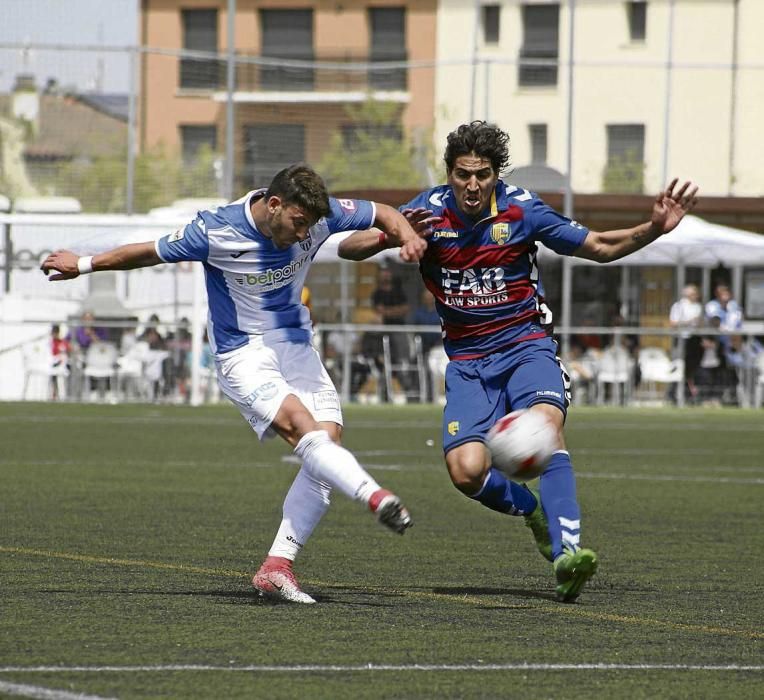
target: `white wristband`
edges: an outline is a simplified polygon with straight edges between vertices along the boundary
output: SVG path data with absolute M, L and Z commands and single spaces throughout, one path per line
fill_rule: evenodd
M 92 263 L 93 259 L 93 256 L 84 256 L 78 258 L 77 265 L 78 270 L 80 274 L 87 274 L 93 272 L 93 267 Z

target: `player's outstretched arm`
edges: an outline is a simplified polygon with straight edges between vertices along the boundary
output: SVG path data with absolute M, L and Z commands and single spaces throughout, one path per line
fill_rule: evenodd
M 41 263 L 41 270 L 47 275 L 52 272 L 56 273 L 49 276 L 50 281 L 67 280 L 89 272 L 112 270 L 127 270 L 156 265 L 163 262 L 156 252 L 154 241 L 140 243 L 128 244 L 94 256 L 80 256 L 68 250 L 60 250 L 52 253 Z
M 603 232 L 590 231 L 583 243 L 573 255 L 603 263 L 620 259 L 644 247 L 675 228 L 686 214 L 694 208 L 698 201 L 697 195 L 698 187 L 687 181 L 680 188 L 676 189 L 678 180 L 674 179 L 665 190 L 659 192 L 654 201 L 650 221 L 629 229 L 614 230 Z
M 339 244 L 338 253 L 341 258 L 357 261 L 366 259 L 388 248 L 402 246 L 401 258 L 406 261 L 419 261 L 427 247 L 420 242 L 403 244 L 400 241 L 401 217 L 404 221 L 403 228 L 405 236 L 409 228 L 419 239 L 424 239 L 430 230 L 429 226 L 432 212 L 424 209 L 406 210 L 399 214 L 395 209 L 386 205 L 377 204 L 377 216 L 375 223 L 381 227 L 355 232 L 346 238 Z M 390 219 L 387 228 L 379 216 Z M 398 234 L 393 233 L 396 229 L 400 230 Z
M 426 241 L 418 235 L 407 219 L 396 209 L 391 206 L 377 203 L 376 208 L 375 226 L 383 230 L 389 240 L 388 247 L 400 246 L 400 257 L 405 262 L 418 262 L 424 254 L 427 247 Z

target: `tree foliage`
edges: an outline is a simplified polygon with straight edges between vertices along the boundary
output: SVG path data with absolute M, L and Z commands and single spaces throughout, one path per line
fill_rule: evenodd
M 348 122 L 343 129 L 333 133 L 329 146 L 316 168 L 325 179 L 330 190 L 373 188 L 414 188 L 427 185 L 429 161 L 429 148 L 416 145 L 403 132 L 400 120 L 400 106 L 393 103 L 381 102 L 369 99 L 360 106 L 347 106 L 346 111 Z
M 217 197 L 217 184 L 214 165 L 216 157 L 210 148 L 205 146 L 198 152 L 193 164 L 184 164 L 179 156 L 169 155 L 161 147 L 139 154 L 135 160 L 133 204 L 133 212 L 144 213 L 155 207 L 168 205 L 173 200 L 184 197 Z M 120 213 L 127 210 L 127 154 L 123 152 L 101 156 L 88 160 L 76 160 L 60 168 L 55 178 L 46 188 L 54 193 L 78 198 L 85 212 Z

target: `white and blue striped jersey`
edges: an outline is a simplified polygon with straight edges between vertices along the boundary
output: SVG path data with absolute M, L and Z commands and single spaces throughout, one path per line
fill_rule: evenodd
M 250 192 L 237 201 L 216 209 L 202 211 L 185 227 L 156 241 L 156 253 L 164 262 L 201 261 L 204 266 L 208 299 L 208 335 L 212 352 L 222 354 L 253 343 L 266 343 L 287 340 L 309 343 L 312 333 L 309 311 L 301 302 L 301 293 L 310 265 L 322 244 L 332 233 L 371 228 L 376 215 L 375 203 L 366 200 L 338 199 L 330 198 L 331 214 L 311 227 L 307 239 L 282 250 L 258 230 L 251 214 L 250 204 L 253 199 L 266 193 L 264 189 Z

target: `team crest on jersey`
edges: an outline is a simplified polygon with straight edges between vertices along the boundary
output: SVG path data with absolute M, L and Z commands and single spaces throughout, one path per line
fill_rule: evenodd
M 299 241 L 299 245 L 302 250 L 306 252 L 309 251 L 312 245 L 312 240 L 310 234 L 308 234 L 307 238 L 303 241 Z
M 174 233 L 170 234 L 167 241 L 171 243 L 184 239 L 184 229 L 177 229 Z
M 498 245 L 502 245 L 509 240 L 511 233 L 511 229 L 509 223 L 503 222 L 492 224 L 491 233 L 491 239 Z
M 447 427 L 448 433 L 453 436 L 457 434 L 460 428 L 459 421 L 450 421 Z

